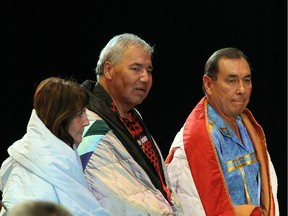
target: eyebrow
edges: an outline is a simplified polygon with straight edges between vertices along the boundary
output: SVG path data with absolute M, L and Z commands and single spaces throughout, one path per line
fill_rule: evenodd
M 134 63 L 129 66 L 131 66 L 144 67 L 144 65 L 139 63 Z M 153 66 L 152 65 L 147 68 L 153 69 Z
M 234 74 L 228 74 L 227 77 L 235 78 L 236 77 L 240 77 L 238 75 Z M 249 75 L 244 76 L 244 78 L 252 77 L 252 74 L 247 74 Z

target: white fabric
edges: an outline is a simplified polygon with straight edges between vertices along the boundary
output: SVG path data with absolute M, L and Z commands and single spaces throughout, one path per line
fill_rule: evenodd
M 279 216 L 280 215 L 279 210 L 279 205 L 277 196 L 278 186 L 278 182 L 276 172 L 271 160 L 269 153 L 268 152 L 269 162 L 269 169 L 271 181 L 272 189 L 272 193 L 274 198 L 275 206 L 275 216 Z
M 5 215 L 3 214 L 6 213 L 5 209 L 2 207 L 0 212 L 0 216 L 1 216 Z
M 168 202 L 159 190 L 156 189 L 146 172 L 139 166 L 114 134 L 112 129 L 102 136 L 98 135 L 91 135 L 83 138 L 83 141 L 80 145 L 78 151 L 80 152 L 92 146 L 92 140 L 96 140 L 93 146 L 94 151 L 85 169 L 85 173 L 90 189 L 101 205 L 113 215 L 122 216 L 144 216 L 151 215 L 155 216 L 160 215 L 182 215 L 180 210 L 179 203 L 175 203 L 175 214 L 173 212 L 173 210 Z M 104 122 L 97 114 L 87 111 L 90 124 L 86 129 L 87 131 L 91 125 L 92 126 L 95 121 Z M 176 197 L 172 199 L 176 202 Z M 83 145 L 88 145 L 87 148 Z
M 178 197 L 183 209 L 183 215 L 188 216 L 206 216 L 198 193 L 193 179 L 191 174 L 186 155 L 183 144 L 183 127 L 177 134 L 171 146 L 170 151 L 175 147 L 178 148 L 174 154 L 173 160 L 168 165 L 167 169 L 172 189 L 177 193 Z
M 97 215 L 109 215 L 105 210 L 100 207 L 97 201 L 92 195 L 88 189 L 87 184 L 82 169 L 77 152 L 55 136 L 49 131 L 38 117 L 34 109 L 27 127 L 27 132 L 22 139 L 19 140 L 9 147 L 8 152 L 10 157 L 3 162 L 0 172 L 0 188 L 3 193 L 3 201 L 7 208 L 11 208 L 15 204 L 27 200 L 41 200 L 50 201 L 61 204 L 65 207 L 74 215 L 80 216 Z

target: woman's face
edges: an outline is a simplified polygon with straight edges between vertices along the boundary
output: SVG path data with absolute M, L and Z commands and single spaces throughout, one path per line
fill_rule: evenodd
M 81 143 L 82 139 L 82 135 L 84 130 L 84 127 L 89 125 L 89 121 L 86 114 L 86 108 L 85 108 L 77 114 L 75 116 L 70 123 L 68 127 L 68 131 L 69 133 L 72 137 L 74 141 L 74 143 L 78 144 Z

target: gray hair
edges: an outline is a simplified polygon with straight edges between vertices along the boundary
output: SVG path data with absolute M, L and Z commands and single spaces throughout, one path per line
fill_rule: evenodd
M 124 34 L 117 35 L 112 38 L 101 51 L 97 64 L 96 71 L 97 78 L 104 73 L 104 63 L 108 61 L 113 65 L 117 63 L 121 58 L 127 47 L 134 46 L 139 46 L 141 47 L 151 55 L 151 59 L 154 51 L 154 47 L 151 46 L 146 42 L 138 36 L 130 33 L 122 33 Z

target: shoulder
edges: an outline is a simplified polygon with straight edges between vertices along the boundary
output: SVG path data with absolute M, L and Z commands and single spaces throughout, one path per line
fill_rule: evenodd
M 85 127 L 84 134 L 84 138 L 88 136 L 99 135 L 104 135 L 108 133 L 111 130 L 107 123 L 97 114 L 88 109 L 86 109 L 87 118 L 88 118 L 90 124 L 89 125 Z
M 13 207 L 12 206 L 17 203 L 29 199 L 43 199 L 56 201 L 56 195 L 50 191 L 53 191 L 53 186 L 48 183 L 37 175 L 27 169 L 15 161 L 13 164 L 13 168 L 5 185 L 2 196 L 3 196 L 3 202 L 7 208 Z M 33 185 L 30 183 L 33 182 Z

